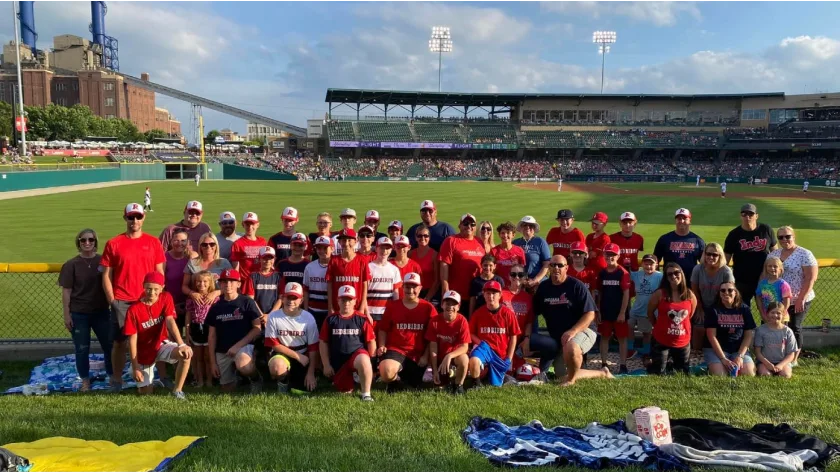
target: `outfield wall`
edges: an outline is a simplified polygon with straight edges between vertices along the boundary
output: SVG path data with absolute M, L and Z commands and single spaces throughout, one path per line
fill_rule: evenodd
M 224 179 L 251 180 L 297 180 L 297 177 L 293 175 L 284 173 L 276 172 L 225 163 L 223 165 L 223 175 Z M 218 164 L 214 164 L 213 166 L 218 166 Z
M 40 171 L 3 173 L 0 177 L 0 192 L 64 186 L 117 181 L 121 180 L 121 168 L 107 168 L 105 169 L 93 169 L 65 171 Z

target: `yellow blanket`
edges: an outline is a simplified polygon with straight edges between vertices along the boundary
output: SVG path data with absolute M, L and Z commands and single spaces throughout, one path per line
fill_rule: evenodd
M 18 455 L 26 458 L 34 465 L 30 471 L 37 472 L 53 471 L 58 472 L 88 471 L 92 472 L 119 471 L 143 472 L 148 471 L 165 471 L 174 459 L 202 441 L 205 437 L 176 436 L 166 441 L 151 441 L 132 443 L 120 446 L 108 441 L 89 441 L 80 439 L 63 437 L 52 437 L 26 443 L 13 443 L 1 446 Z

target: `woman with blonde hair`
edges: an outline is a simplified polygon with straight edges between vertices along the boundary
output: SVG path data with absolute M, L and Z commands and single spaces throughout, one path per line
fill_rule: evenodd
M 494 229 L 492 223 L 486 220 L 479 223 L 477 234 L 477 238 L 483 245 L 485 250 L 485 254 L 491 254 L 491 250 L 495 247 L 494 238 Z
M 705 333 L 704 326 L 705 312 L 714 305 L 717 299 L 720 288 L 724 283 L 734 283 L 735 281 L 732 271 L 726 264 L 725 254 L 720 244 L 713 242 L 706 245 L 704 252 L 702 264 L 695 266 L 690 277 L 690 286 L 698 301 L 697 309 L 692 320 L 692 348 L 699 351 L 704 344 Z
M 207 232 L 200 237 L 199 241 L 198 256 L 190 260 L 184 270 L 184 274 L 182 282 L 182 290 L 185 295 L 196 303 L 205 302 L 212 300 L 220 296 L 222 292 L 217 289 L 206 296 L 203 296 L 191 288 L 192 278 L 193 275 L 202 271 L 207 271 L 214 276 L 214 281 L 218 279 L 219 275 L 226 269 L 232 269 L 231 263 L 226 259 L 220 257 L 218 241 L 216 236 L 211 232 Z

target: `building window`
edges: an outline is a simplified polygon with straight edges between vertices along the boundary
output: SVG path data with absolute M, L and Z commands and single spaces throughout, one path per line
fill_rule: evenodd
M 78 91 L 79 87 L 79 86 L 78 82 L 73 82 L 72 84 L 72 88 L 74 91 Z
M 66 106 L 67 104 L 67 102 L 65 98 L 57 98 L 55 102 L 56 104 L 62 106 Z
M 105 118 L 108 119 L 114 119 L 115 117 L 115 115 L 111 114 L 106 114 Z
M 113 91 L 114 89 L 114 84 L 112 83 L 105 83 L 104 86 L 104 90 L 107 91 Z
M 763 109 L 743 109 L 741 119 L 744 120 L 765 120 L 767 115 L 767 111 Z
M 65 91 L 66 89 L 66 85 L 65 83 L 57 82 L 55 85 L 55 90 L 58 91 Z
M 114 105 L 114 98 L 112 98 L 108 97 L 110 98 L 105 98 L 105 106 L 108 107 L 113 107 Z

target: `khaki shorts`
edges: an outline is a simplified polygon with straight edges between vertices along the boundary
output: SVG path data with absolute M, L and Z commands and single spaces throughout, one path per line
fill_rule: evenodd
M 632 336 L 634 331 L 638 330 L 643 333 L 652 333 L 652 325 L 647 317 L 635 317 L 631 316 L 628 321 L 629 328 L 632 331 L 630 335 Z
M 594 347 L 597 337 L 597 333 L 588 327 L 573 337 L 571 341 L 578 345 L 583 355 L 587 353 Z M 566 372 L 566 367 L 564 358 L 561 351 L 555 359 L 553 364 L 555 371 L 555 375 L 559 377 L 565 376 Z
M 176 364 L 180 362 L 180 360 L 177 355 L 178 345 L 170 341 L 164 341 L 158 351 L 156 357 L 155 362 L 164 362 L 168 364 Z M 141 370 L 143 374 L 143 380 L 137 384 L 138 389 L 152 384 L 155 364 L 154 362 L 150 365 L 141 365 Z
M 116 299 L 110 304 L 111 316 L 111 337 L 113 341 L 120 342 L 124 341 L 128 338 L 123 333 L 127 312 L 130 307 L 134 302 L 117 300 Z
M 236 382 L 236 374 L 237 372 L 234 358 L 230 357 L 225 353 L 215 353 L 216 363 L 220 372 L 220 384 L 223 385 L 231 384 Z M 237 355 L 244 353 L 251 357 L 253 360 L 254 352 L 254 346 L 249 344 L 240 349 L 237 353 Z

